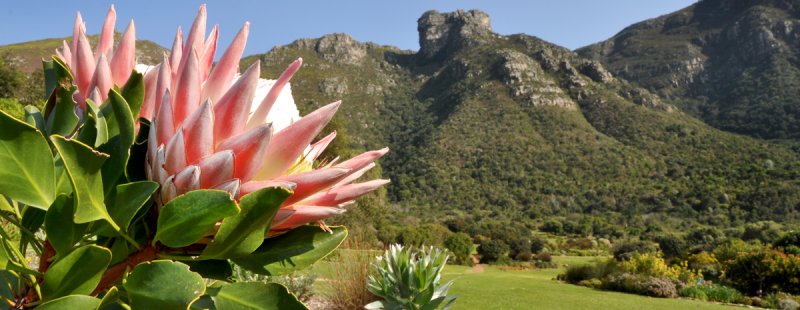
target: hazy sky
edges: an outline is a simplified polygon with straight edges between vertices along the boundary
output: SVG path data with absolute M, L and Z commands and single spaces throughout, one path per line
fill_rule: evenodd
M 315 38 L 332 32 L 346 32 L 359 41 L 370 41 L 414 50 L 418 50 L 417 20 L 423 12 L 433 9 L 444 12 L 460 9 L 482 9 L 490 15 L 494 31 L 503 34 L 526 33 L 572 49 L 606 39 L 630 24 L 677 10 L 692 4 L 695 0 L 613 0 L 447 1 L 402 0 L 390 1 L 263 1 L 250 0 L 246 1 L 207 1 L 209 31 L 212 24 L 220 24 L 220 46 L 225 47 L 245 21 L 251 21 L 251 32 L 245 54 L 264 53 L 274 46 L 287 44 L 298 38 Z M 170 47 L 176 28 L 180 26 L 187 31 L 202 1 L 141 0 L 137 1 L 85 1 L 71 0 L 49 1 L 26 0 L 5 2 L 0 12 L 0 45 L 71 35 L 76 10 L 81 11 L 89 33 L 98 33 L 110 4 L 115 3 L 117 14 L 117 30 L 122 32 L 131 18 L 135 20 L 138 38 L 151 40 L 166 47 Z

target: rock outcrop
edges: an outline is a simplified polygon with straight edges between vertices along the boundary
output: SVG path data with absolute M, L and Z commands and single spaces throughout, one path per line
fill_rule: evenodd
M 451 13 L 440 13 L 436 11 L 429 11 L 424 13 L 418 20 L 418 28 L 420 49 L 418 53 L 419 60 L 423 62 L 440 59 L 446 55 L 452 54 L 456 51 L 485 41 L 484 39 L 492 35 L 492 30 L 489 16 L 485 12 L 478 10 L 465 11 L 459 10 Z

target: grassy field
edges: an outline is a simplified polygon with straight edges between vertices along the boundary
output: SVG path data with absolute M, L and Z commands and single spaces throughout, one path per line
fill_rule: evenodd
M 649 309 L 732 309 L 737 307 L 727 306 L 694 300 L 653 298 L 630 294 L 604 291 L 558 282 L 553 280 L 562 269 L 504 271 L 492 266 L 486 266 L 482 272 L 475 273 L 472 268 L 463 266 L 446 266 L 443 277 L 445 281 L 456 280 L 450 292 L 460 296 L 452 309 Z M 584 257 L 553 257 L 560 264 L 576 264 L 585 263 L 598 258 Z

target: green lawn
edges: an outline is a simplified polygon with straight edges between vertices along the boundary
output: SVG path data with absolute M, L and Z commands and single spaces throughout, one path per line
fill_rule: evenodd
M 504 271 L 492 266 L 487 266 L 482 273 L 475 273 L 467 266 L 447 266 L 443 276 L 445 281 L 456 280 L 450 292 L 459 296 L 453 309 L 638 309 L 729 309 L 737 307 L 719 305 L 706 302 L 682 299 L 669 299 L 653 298 L 629 294 L 597 290 L 559 282 L 552 279 L 563 269 Z M 585 263 L 594 258 L 570 257 L 555 257 L 556 261 L 562 264 Z

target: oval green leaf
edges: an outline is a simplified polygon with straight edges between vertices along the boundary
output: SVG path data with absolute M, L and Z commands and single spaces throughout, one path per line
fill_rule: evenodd
M 0 193 L 13 200 L 45 210 L 50 206 L 55 199 L 55 170 L 52 153 L 48 144 L 41 132 L 35 128 L 7 114 L 0 110 Z
M 111 252 L 105 248 L 93 245 L 87 245 L 76 249 L 67 255 L 55 262 L 46 272 L 41 287 L 42 296 L 44 301 L 51 300 L 68 295 L 81 294 L 90 294 L 95 288 L 99 282 L 103 273 L 111 260 Z
M 103 180 L 101 173 L 101 169 L 104 163 L 109 156 L 94 150 L 90 147 L 76 140 L 68 140 L 61 136 L 53 135 L 51 140 L 62 159 L 74 191 L 74 198 L 76 201 L 75 223 L 84 223 L 104 219 L 111 223 L 111 219 L 106 209 L 104 202 Z
M 268 239 L 254 252 L 248 256 L 232 259 L 236 264 L 254 273 L 274 276 L 287 274 L 307 267 L 325 257 L 338 248 L 347 237 L 348 232 L 345 227 L 331 227 L 332 233 L 325 232 L 321 228 L 314 226 L 301 226 L 277 237 Z
M 74 202 L 72 198 L 64 195 L 59 195 L 55 202 L 50 207 L 46 212 L 44 222 L 48 240 L 58 254 L 65 255 L 80 239 L 85 231 L 87 224 L 75 224 L 73 220 L 74 214 Z
M 256 250 L 263 241 L 266 232 L 282 202 L 291 195 L 292 191 L 281 187 L 271 187 L 262 189 L 246 195 L 240 199 L 240 214 L 225 219 L 215 237 L 202 254 L 202 258 L 220 258 L 225 259 L 249 254 Z
M 191 245 L 209 234 L 219 220 L 239 213 L 239 209 L 228 193 L 220 190 L 196 190 L 177 197 L 162 207 L 159 214 L 156 233 L 153 242 L 159 242 L 170 247 L 176 248 Z
M 309 309 L 303 304 L 297 300 L 296 296 L 290 293 L 287 288 L 282 285 L 274 283 L 248 282 L 239 282 L 224 286 L 213 295 L 211 295 L 217 310 L 280 310 Z
M 122 286 L 127 291 L 132 309 L 187 309 L 191 303 L 205 293 L 205 284 L 203 278 L 198 274 L 190 271 L 188 266 L 182 263 L 164 260 L 159 260 L 137 265 Z
M 69 295 L 49 301 L 37 307 L 36 309 L 42 310 L 51 310 L 74 309 L 96 309 L 100 305 L 101 301 L 100 299 L 86 295 Z

